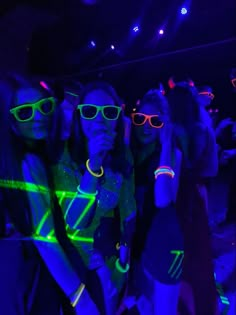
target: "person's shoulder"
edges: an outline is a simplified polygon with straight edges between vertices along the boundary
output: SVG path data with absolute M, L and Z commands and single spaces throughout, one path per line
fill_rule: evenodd
M 25 154 L 23 162 L 23 165 L 26 164 L 29 166 L 27 167 L 33 167 L 35 169 L 43 169 L 44 167 L 43 168 L 43 163 L 39 156 L 35 155 L 37 154 L 30 153 L 26 153 L 28 154 Z
M 32 153 L 27 153 L 24 158 L 22 165 L 23 174 L 25 179 L 36 181 L 40 183 L 44 183 L 47 182 L 47 179 L 45 167 L 42 160 L 41 161 L 40 157 Z

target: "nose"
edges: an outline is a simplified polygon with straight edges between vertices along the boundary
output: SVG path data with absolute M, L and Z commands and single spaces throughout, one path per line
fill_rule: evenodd
M 33 120 L 37 121 L 41 121 L 45 119 L 45 116 L 37 109 L 35 109 L 35 113 L 33 114 L 35 114 L 33 118 Z
M 104 123 L 104 118 L 101 111 L 100 110 L 95 118 L 95 121 L 100 123 Z
M 145 125 L 143 125 L 145 129 L 150 129 L 151 127 L 151 126 L 148 119 L 147 119 L 144 124 Z

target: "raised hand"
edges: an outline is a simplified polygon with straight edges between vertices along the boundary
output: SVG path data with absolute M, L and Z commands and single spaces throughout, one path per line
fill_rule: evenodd
M 114 142 L 116 134 L 115 132 L 112 132 L 108 134 L 107 132 L 101 132 L 96 134 L 95 134 L 93 138 L 89 140 L 88 145 L 88 150 L 90 162 L 90 166 L 92 170 L 99 170 L 103 163 L 103 161 L 108 152 L 112 150 L 114 146 Z
M 162 146 L 163 147 L 170 146 L 172 141 L 173 127 L 170 123 L 165 123 L 163 127 L 161 128 L 160 133 L 160 142 Z

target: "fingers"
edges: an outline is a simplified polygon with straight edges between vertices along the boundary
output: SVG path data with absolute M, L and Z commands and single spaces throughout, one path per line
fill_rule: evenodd
M 113 135 L 112 136 L 105 134 L 101 134 L 103 135 L 99 135 L 90 140 L 90 146 L 91 146 L 98 149 L 98 150 L 100 149 L 111 150 L 113 147 L 114 143 L 114 139 L 115 139 Z
M 99 134 L 93 137 L 89 142 L 89 147 L 88 145 L 89 153 L 89 157 L 92 161 L 96 161 L 95 165 L 99 164 L 100 167 L 103 162 L 103 160 L 108 152 L 112 150 L 114 146 L 114 142 L 116 134 L 115 132 L 111 132 L 110 134 L 105 133 Z

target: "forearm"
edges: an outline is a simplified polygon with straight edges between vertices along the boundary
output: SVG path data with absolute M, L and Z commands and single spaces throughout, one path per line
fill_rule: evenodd
M 85 228 L 91 220 L 94 213 L 94 208 L 96 205 L 97 188 L 99 179 L 104 170 L 100 167 L 100 171 L 94 171 L 94 166 L 87 163 L 87 168 L 82 178 L 78 187 L 77 188 L 78 192 L 77 194 L 70 203 L 65 211 L 65 219 L 70 228 L 77 229 Z
M 63 291 L 68 297 L 75 292 L 81 283 L 81 282 L 77 274 L 72 267 L 67 258 L 61 246 L 57 243 L 48 243 L 41 241 L 35 241 L 35 244 L 42 258 L 54 279 Z
M 158 207 L 164 207 L 166 206 L 173 201 L 173 179 L 169 176 L 165 175 L 161 175 L 157 177 L 155 181 L 155 186 L 154 190 L 155 194 L 155 205 Z M 171 145 L 164 145 L 162 149 L 160 159 L 160 167 L 167 166 L 171 168 L 172 166 L 172 156 Z

